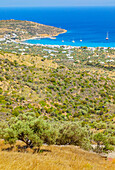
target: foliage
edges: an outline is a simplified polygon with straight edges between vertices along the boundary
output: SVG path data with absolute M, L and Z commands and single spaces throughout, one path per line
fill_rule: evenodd
M 54 128 L 58 128 L 59 132 L 58 135 L 59 133 L 57 140 L 56 139 L 56 144 L 63 145 L 76 145 L 81 147 L 87 150 L 89 150 L 91 147 L 90 143 L 90 139 L 91 135 L 89 129 L 86 127 L 82 127 L 81 123 L 79 122 L 68 122 L 64 121 L 66 122 L 61 122 L 57 124 L 54 125 Z
M 20 140 L 24 142 L 27 146 L 32 148 L 32 147 L 36 146 L 39 148 L 42 144 L 44 142 L 48 142 L 46 143 L 51 144 L 55 143 L 55 139 L 56 133 L 47 123 L 40 118 L 36 118 L 35 114 L 33 113 L 24 113 L 26 114 L 21 114 L 16 117 L 11 118 L 8 122 L 6 126 L 5 124 L 6 127 L 4 127 L 4 124 L 1 124 L 2 129 L 0 132 L 0 137 L 4 139 L 4 140 L 10 144 L 13 144 L 17 141 L 15 140 Z M 51 137 L 52 135 L 52 139 Z
M 37 118 L 34 113 L 26 113 L 24 114 L 20 114 L 16 117 L 11 118 L 7 123 L 3 122 L 4 123 L 0 123 L 1 130 L 0 133 L 0 137 L 6 141 L 4 142 L 11 144 L 11 145 L 16 143 L 16 140 L 20 140 L 24 142 L 27 146 L 28 147 L 32 148 L 35 146 L 39 148 L 43 143 L 52 144 L 64 145 L 67 144 L 72 145 L 76 145 L 88 150 L 91 148 L 90 143 L 90 139 L 91 135 L 89 129 L 84 126 L 83 128 L 80 122 L 64 122 L 46 121 L 41 118 Z
M 102 133 L 96 133 L 96 135 L 95 133 L 93 137 L 94 141 L 98 144 L 97 145 L 96 151 L 99 152 L 110 150 L 114 150 L 114 146 L 111 145 L 113 144 L 114 145 L 115 144 L 114 141 L 115 143 L 114 139 L 115 141 L 114 137 L 106 136 Z M 103 146 L 104 144 L 104 148 Z

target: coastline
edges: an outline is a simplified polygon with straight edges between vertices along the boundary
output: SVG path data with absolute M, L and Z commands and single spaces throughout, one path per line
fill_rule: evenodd
M 60 33 L 57 33 L 51 36 L 52 35 L 44 34 L 39 35 L 41 36 L 37 36 L 35 37 L 36 36 L 26 39 L 16 40 L 16 42 L 23 42 L 29 40 L 39 39 L 44 38 L 56 39 L 57 36 L 61 34 L 63 34 L 67 32 L 68 31 L 64 29 L 64 31 Z
M 71 33 L 72 35 L 72 30 L 70 34 L 71 35 L 59 36 L 58 38 L 58 35 L 63 34 L 67 32 L 67 30 L 52 26 L 41 24 L 31 21 L 26 21 L 10 19 L 11 20 L 1 20 L 2 24 L 5 23 L 7 23 L 5 27 L 5 28 L 9 29 L 11 27 L 9 27 L 10 25 L 13 29 L 13 23 L 16 23 L 18 31 L 17 29 L 16 31 L 15 28 L 11 34 L 11 30 L 7 30 L 10 31 L 6 34 L 5 29 L 4 32 L 3 37 L 0 39 L 4 39 L 5 41 L 9 41 L 9 40 L 13 42 L 30 44 L 37 45 L 47 45 L 54 46 L 52 45 L 63 46 L 82 47 L 90 47 L 95 48 L 99 47 L 108 48 L 108 47 L 113 48 L 115 49 L 115 43 L 111 41 L 104 41 L 104 38 L 101 42 L 100 40 L 96 41 L 95 40 L 91 41 L 88 40 L 83 37 L 82 38 L 83 42 L 79 42 L 81 41 L 79 37 L 75 38 L 72 38 Z M 23 28 L 23 23 L 24 25 L 24 31 Z M 64 39 L 64 41 L 61 40 Z M 4 24 L 3 27 L 4 29 Z M 31 25 L 32 24 L 34 25 Z M 52 41 L 53 40 L 55 41 Z
M 107 49 L 108 48 L 115 49 L 115 47 L 113 46 L 104 46 L 98 45 L 100 46 L 96 45 L 98 46 L 89 46 L 81 44 L 82 45 L 71 45 L 67 44 L 69 45 L 65 44 L 60 44 L 62 45 L 58 44 L 53 43 L 55 44 L 47 44 L 37 43 L 37 44 L 25 42 L 25 41 L 32 40 L 37 40 L 38 38 L 38 40 L 47 38 L 52 39 L 56 39 L 57 36 L 61 34 L 63 34 L 67 32 L 67 30 L 65 30 L 61 33 L 59 33 L 52 35 L 53 36 L 46 34 L 48 35 L 44 34 L 39 35 L 41 36 L 32 37 L 27 39 L 23 39 L 19 41 L 19 40 L 15 42 L 22 43 L 24 43 L 30 45 L 43 46 L 54 47 L 58 46 L 56 47 L 62 46 L 66 46 L 64 47 L 70 46 L 75 48 L 86 47 L 91 49 L 102 48 Z
M 37 43 L 37 44 L 25 42 L 25 41 L 30 40 L 34 40 L 40 37 L 35 37 L 33 38 L 24 40 L 23 42 L 23 40 L 18 42 L 17 43 L 29 45 L 34 46 L 34 45 L 37 46 L 53 47 L 62 47 L 60 46 L 75 48 L 87 47 L 89 49 L 90 48 L 91 49 L 102 48 L 107 49 L 108 48 L 115 49 L 115 47 L 111 47 L 101 46 L 94 46 L 80 45 L 82 46 L 78 45 L 70 45 L 62 44 L 64 45 L 57 44 L 53 43 L 55 44 L 47 44 Z M 52 38 L 50 37 L 41 37 L 44 38 Z
M 67 30 L 60 28 L 48 25 L 46 25 L 31 21 L 21 20 L 9 19 L 11 20 L 0 20 L 1 28 L 0 27 L 0 32 L 1 38 L 4 38 L 6 40 L 15 40 L 17 42 L 24 41 L 28 40 L 33 39 L 47 38 L 56 39 L 55 37 L 59 35 L 67 32 Z
M 35 34 L 27 36 L 25 34 L 21 41 L 25 41 L 30 39 L 31 40 L 26 42 L 28 43 L 37 44 L 58 44 L 58 42 L 57 41 L 61 36 L 63 40 L 64 38 L 64 44 L 67 44 L 66 41 L 67 38 L 71 40 L 75 40 L 76 44 L 69 43 L 73 46 L 81 46 L 85 44 L 86 44 L 86 46 L 90 47 L 115 47 L 115 34 L 113 30 L 114 30 L 114 19 L 115 15 L 111 15 L 111 13 L 108 13 L 108 17 L 100 15 L 98 20 L 94 20 L 98 17 L 96 12 L 97 8 L 94 11 L 91 16 L 91 9 L 86 10 L 85 8 L 81 8 L 77 10 L 71 9 L 71 11 L 68 15 L 68 10 L 62 8 L 61 7 L 60 12 L 57 16 L 57 11 L 58 13 L 59 9 L 50 9 L 50 11 L 52 14 L 50 17 L 49 9 L 43 9 L 41 11 L 37 9 L 32 9 L 32 13 L 30 13 L 30 9 L 28 8 L 26 13 L 25 14 L 25 9 L 21 10 L 22 14 L 24 11 L 25 15 L 20 15 L 20 11 L 16 10 L 13 14 L 14 15 L 10 15 L 11 10 L 13 9 L 9 9 L 9 12 L 6 17 L 2 15 L 4 14 L 3 13 L 1 9 L 1 19 L 4 20 L 13 18 L 15 20 L 21 20 L 25 21 L 25 18 L 31 22 L 42 23 L 47 25 L 48 26 L 55 26 L 67 29 L 69 34 L 67 36 L 67 34 L 60 36 L 60 34 L 58 39 L 56 36 L 56 40 L 52 41 L 52 43 L 50 43 L 49 39 L 39 40 L 41 41 L 33 40 L 32 42 L 32 39 L 46 38 L 45 36 L 41 37 L 40 36 Z M 109 35 L 109 39 L 106 44 L 104 44 L 107 33 L 108 30 Z M 81 44 L 77 42 L 77 39 L 81 39 L 84 41 Z M 98 42 L 95 44 L 87 44 L 88 41 L 89 42 L 94 42 L 93 41 Z M 111 9 L 105 10 L 107 9 L 104 9 L 104 13 L 107 14 L 107 10 L 111 12 Z M 98 9 L 99 14 L 103 13 L 100 8 L 100 10 Z M 85 21 L 86 20 L 85 15 L 88 19 L 88 23 L 83 21 Z M 102 24 L 102 21 L 106 21 L 105 24 Z M 78 13 L 79 11 L 79 17 L 76 17 Z M 17 15 L 18 17 L 15 16 L 15 12 Z M 52 38 L 48 36 L 47 38 Z M 85 43 L 85 39 L 87 41 L 86 43 Z M 63 17 L 62 13 L 63 14 L 65 15 Z M 99 45 L 97 44 L 99 41 Z M 103 43 L 101 46 L 101 42 Z M 35 14 L 39 13 L 38 14 L 38 15 Z M 61 42 L 59 44 L 62 44 Z
M 72 48 L 81 48 L 81 47 L 85 47 L 85 46 L 72 46 L 72 45 L 65 45 L 63 44 L 63 45 L 56 45 L 56 44 L 51 45 L 51 44 L 40 44 L 39 42 L 38 44 L 32 44 L 32 43 L 24 42 L 24 41 L 20 41 L 20 42 L 18 42 L 18 43 L 20 43 L 20 44 L 26 44 L 26 45 L 30 45 L 30 46 L 42 46 L 42 47 L 49 47 L 49 48 L 54 48 L 54 47 L 62 47 L 62 46 L 66 48 L 68 47 L 72 49 Z M 91 47 L 91 46 L 87 46 L 87 49 L 91 49 L 94 50 L 94 49 L 99 48 L 100 49 L 100 48 L 103 48 L 103 49 L 108 49 L 109 47 L 102 47 L 103 46 Z M 110 47 L 111 49 L 115 49 L 115 47 Z M 48 37 L 49 38 L 49 37 Z M 33 39 L 33 38 L 32 39 Z M 28 39 L 27 39 L 28 40 Z M 26 40 L 25 41 L 26 41 Z M 16 43 L 17 43 L 17 42 Z

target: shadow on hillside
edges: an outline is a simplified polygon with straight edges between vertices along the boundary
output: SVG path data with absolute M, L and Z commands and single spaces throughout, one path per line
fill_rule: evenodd
M 47 152 L 51 152 L 51 150 L 43 149 L 38 150 L 38 149 L 35 148 L 33 153 L 40 153 Z
M 25 144 L 24 146 L 16 145 L 16 150 L 19 152 L 29 152 L 27 150 L 28 148 Z
M 51 150 L 43 149 L 36 148 L 32 148 L 32 149 L 27 147 L 26 145 L 20 146 L 21 145 L 18 145 L 9 147 L 5 148 L 2 148 L 2 151 L 8 151 L 9 152 L 15 150 L 13 151 L 22 152 L 32 152 L 33 154 L 36 153 L 51 152 Z
M 12 147 L 4 148 L 3 147 L 2 151 L 12 151 L 14 147 L 15 146 L 10 146 Z

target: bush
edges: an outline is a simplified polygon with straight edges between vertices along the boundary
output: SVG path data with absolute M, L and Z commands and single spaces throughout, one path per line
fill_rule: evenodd
M 97 144 L 96 152 L 97 151 L 98 152 L 102 152 L 104 150 L 105 151 L 110 150 L 114 150 L 114 146 L 111 145 L 115 145 L 115 137 L 113 136 L 114 137 L 110 136 L 106 136 L 102 133 L 96 133 L 93 138 L 94 140 Z M 102 146 L 102 145 L 104 145 L 103 149 Z
M 2 88 L 0 88 L 0 94 L 4 93 L 3 92 Z
M 58 128 L 59 129 L 59 133 L 58 133 L 59 135 L 56 141 L 56 144 L 61 145 L 69 144 L 70 145 L 75 145 L 80 146 L 80 147 L 85 149 L 88 150 L 91 148 L 90 143 L 90 134 L 89 130 L 85 127 L 82 127 L 80 123 L 76 122 L 62 122 L 64 123 L 60 122 L 62 123 L 58 123 L 55 128 Z
M 105 136 L 101 133 L 97 133 L 95 134 L 94 134 L 93 138 L 94 140 L 97 144 L 96 150 L 94 151 L 98 152 L 102 152 L 103 151 L 103 147 L 101 147 L 101 144 L 104 144 L 105 138 Z
M 101 133 L 96 133 L 95 135 L 94 133 L 94 138 L 93 138 L 95 142 L 96 142 L 99 147 L 100 145 L 101 144 L 99 143 L 104 142 L 105 138 L 103 134 Z

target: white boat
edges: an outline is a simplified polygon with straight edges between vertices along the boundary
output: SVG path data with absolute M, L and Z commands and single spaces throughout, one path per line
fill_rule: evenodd
M 107 34 L 106 40 L 110 39 L 108 37 L 108 31 Z
M 61 41 L 64 42 L 64 40 Z
M 82 40 L 79 41 L 82 42 Z
M 74 39 L 72 42 L 75 43 Z

